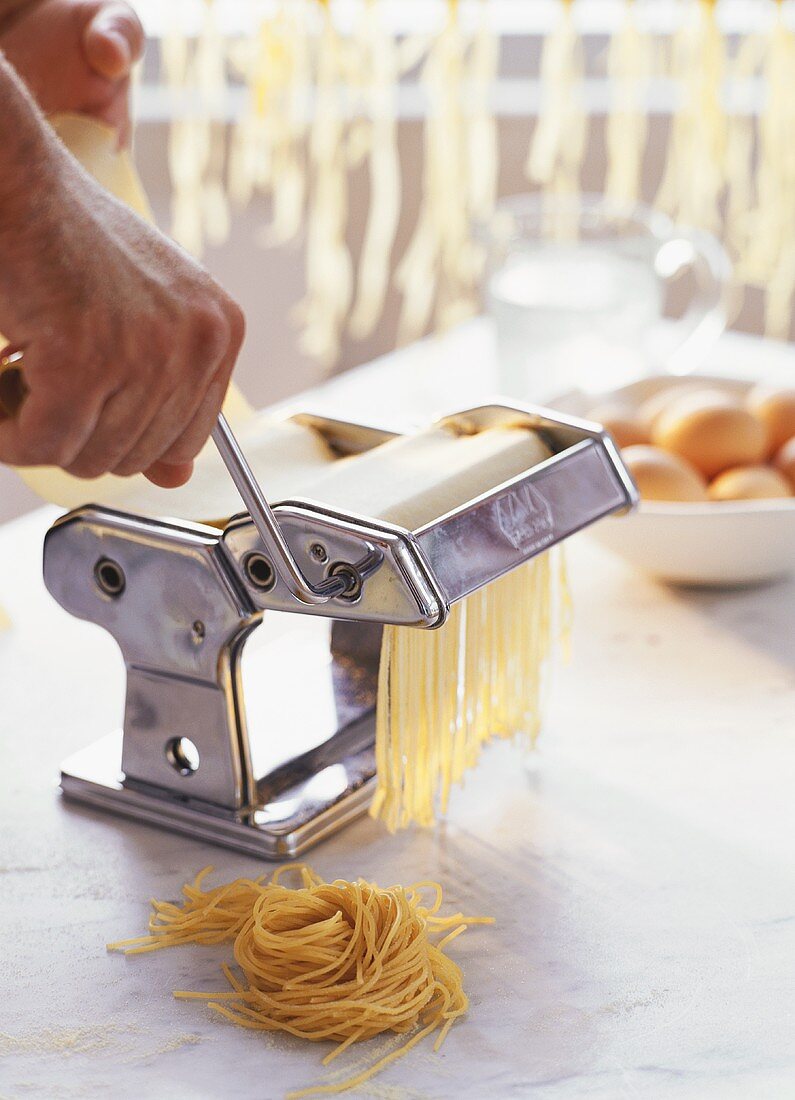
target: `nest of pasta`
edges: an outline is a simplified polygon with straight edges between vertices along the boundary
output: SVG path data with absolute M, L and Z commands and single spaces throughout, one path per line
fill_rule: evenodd
M 202 887 L 210 866 L 183 888 L 183 904 L 153 900 L 148 936 L 109 944 L 109 949 L 138 954 L 186 943 L 209 945 L 232 942 L 237 972 L 225 963 L 223 970 L 230 987 L 213 993 L 175 991 L 176 998 L 201 1000 L 235 1024 L 254 1030 L 285 1032 L 310 1041 L 334 1041 L 337 1045 L 322 1061 L 327 1065 L 354 1043 L 386 1033 L 411 1034 L 407 1041 L 352 1078 L 333 1084 L 314 1086 L 290 1094 L 293 1100 L 310 1095 L 341 1092 L 361 1084 L 435 1031 L 437 1050 L 454 1022 L 468 1011 L 460 967 L 445 954 L 445 946 L 473 923 L 490 923 L 490 919 L 439 915 L 443 895 L 439 884 L 428 882 L 383 888 L 363 880 L 325 882 L 303 863 L 279 868 L 271 878 L 241 879 L 207 890 Z M 292 888 L 281 881 L 288 872 L 297 872 L 301 884 Z

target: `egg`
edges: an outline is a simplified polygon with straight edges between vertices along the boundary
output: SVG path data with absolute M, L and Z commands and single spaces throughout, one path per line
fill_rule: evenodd
M 740 403 L 739 398 L 735 398 L 729 391 L 721 389 L 717 386 L 706 387 L 704 383 L 699 381 L 685 381 L 663 387 L 641 404 L 637 411 L 636 416 L 644 425 L 650 435 L 653 431 L 657 422 L 665 411 L 675 402 L 686 396 L 698 393 L 714 393 Z
M 652 446 L 636 445 L 622 450 L 622 459 L 635 481 L 642 499 L 661 501 L 704 501 L 708 499 L 706 482 L 690 464 L 677 456 Z
M 639 444 L 646 444 L 650 442 L 648 430 L 640 417 L 625 405 L 601 405 L 590 411 L 589 418 L 604 427 L 608 431 L 619 448 L 623 448 Z
M 712 481 L 709 487 L 709 495 L 712 500 L 726 501 L 732 500 L 769 499 L 793 497 L 793 489 L 787 478 L 779 471 L 764 465 L 753 465 L 734 468 L 725 471 Z
M 700 390 L 683 396 L 667 407 L 657 420 L 652 433 L 652 443 L 685 458 L 709 480 L 729 467 L 761 463 L 767 452 L 767 433 L 764 427 L 733 395 L 720 391 Z
M 779 449 L 774 458 L 773 463 L 776 469 L 786 477 L 795 491 L 795 434 L 794 436 Z
M 760 384 L 752 389 L 748 395 L 747 406 L 754 416 L 763 423 L 767 431 L 769 453 L 777 452 L 791 437 L 795 436 L 795 387 L 782 387 Z

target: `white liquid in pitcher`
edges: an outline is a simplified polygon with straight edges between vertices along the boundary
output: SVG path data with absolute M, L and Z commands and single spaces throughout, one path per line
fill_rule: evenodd
M 624 241 L 611 245 L 593 241 L 575 244 L 541 243 L 509 255 L 502 267 L 493 273 L 487 287 L 488 307 L 496 323 L 501 389 L 509 395 L 539 401 L 568 389 L 601 390 L 630 382 L 642 372 L 645 333 L 660 320 L 663 290 L 653 268 L 652 245 L 646 253 L 646 242 L 634 241 L 621 252 Z

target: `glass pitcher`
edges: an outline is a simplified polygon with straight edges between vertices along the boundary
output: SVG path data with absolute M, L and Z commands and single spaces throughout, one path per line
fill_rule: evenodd
M 714 236 L 675 226 L 666 215 L 643 206 L 618 204 L 599 195 L 560 197 L 534 194 L 513 196 L 498 203 L 495 215 L 476 233 L 486 252 L 484 287 L 486 306 L 495 323 L 501 392 L 531 401 L 542 401 L 573 389 L 593 392 L 616 388 L 654 371 L 684 373 L 697 367 L 726 325 L 724 299 L 731 268 L 727 254 Z

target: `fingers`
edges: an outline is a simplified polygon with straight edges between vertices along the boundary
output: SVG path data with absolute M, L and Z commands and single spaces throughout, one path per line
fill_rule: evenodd
M 19 412 L 12 418 L 0 419 L 0 462 L 15 466 L 46 465 L 65 467 L 71 463 L 90 437 L 99 419 L 103 404 L 102 395 L 85 396 L 79 403 L 75 395 L 68 395 L 51 386 L 38 387 L 33 383 Z
M 241 311 L 228 301 L 222 313 L 207 317 L 199 324 L 199 346 L 188 356 L 197 366 L 203 361 L 207 364 L 204 371 L 191 377 L 162 404 L 149 427 L 123 459 L 113 467 L 113 472 L 121 476 L 152 470 L 156 485 L 163 482 L 158 479 L 180 476 L 172 471 L 190 467 L 207 440 L 222 404 L 243 338 L 244 324 Z M 172 467 L 165 471 L 160 467 Z
M 129 76 L 132 66 L 142 55 L 144 44 L 144 32 L 140 21 L 134 11 L 125 3 L 115 0 L 90 6 L 98 8 L 84 28 L 83 46 L 88 63 L 98 74 L 114 82 L 120 81 Z
M 154 484 L 162 488 L 170 489 L 179 487 L 187 483 L 193 472 L 194 465 L 192 462 L 176 466 L 161 462 L 156 462 L 148 469 L 144 471 L 144 475 Z
M 191 461 L 197 456 L 211 434 L 224 400 L 245 333 L 245 321 L 242 313 L 237 306 L 229 301 L 227 315 L 229 327 L 229 342 L 219 367 L 209 384 L 191 419 L 159 458 L 162 463 L 178 465 Z
M 123 388 L 108 399 L 92 432 L 85 440 L 84 444 L 63 467 L 69 473 L 78 478 L 93 479 L 113 470 L 146 431 L 157 415 L 158 407 L 157 392 L 141 384 Z
M 161 459 L 181 433 L 185 424 L 191 421 L 205 391 L 206 382 L 188 377 L 184 383 L 157 407 L 138 437 L 130 440 L 130 445 L 109 463 L 110 470 L 119 476 L 130 476 L 148 468 Z M 189 463 L 195 455 L 186 455 L 182 462 Z
M 229 383 L 230 370 L 219 373 L 210 385 L 195 415 L 169 449 L 160 457 L 160 461 L 167 464 L 181 465 L 197 456 L 209 438 L 222 406 Z
M 91 0 L 80 8 L 80 18 L 85 20 L 82 35 L 82 47 L 85 60 L 92 71 L 109 82 L 107 93 L 91 105 L 85 104 L 83 109 L 93 116 L 112 125 L 117 130 L 119 148 L 128 147 L 131 137 L 131 123 L 129 107 L 129 79 L 133 65 L 142 56 L 145 38 L 143 28 L 135 12 L 120 0 Z
M 188 337 L 178 342 L 172 362 L 154 376 L 143 374 L 137 386 L 125 388 L 108 401 L 90 438 L 66 469 L 76 477 L 95 478 L 106 472 L 126 477 L 146 470 L 155 483 L 167 488 L 182 484 L 191 476 L 193 460 L 206 442 L 221 406 L 243 337 L 242 313 L 230 302 L 226 302 L 224 309 L 206 307 L 194 316 Z M 170 393 L 158 375 L 170 377 Z

